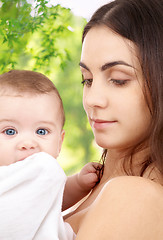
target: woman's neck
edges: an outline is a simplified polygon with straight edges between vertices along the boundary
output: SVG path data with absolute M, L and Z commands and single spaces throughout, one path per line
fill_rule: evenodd
M 147 148 L 133 154 L 132 157 L 132 161 L 130 161 L 131 159 L 131 153 L 129 156 L 129 151 L 125 151 L 108 150 L 107 153 L 105 161 L 103 176 L 102 175 L 101 183 L 107 181 L 112 178 L 119 176 L 131 175 L 140 176 L 141 171 L 142 169 L 142 165 L 149 153 L 149 151 Z M 158 178 L 158 174 L 154 173 L 159 171 L 157 170 L 156 172 L 156 166 L 155 168 L 154 164 L 150 164 L 150 165 L 145 171 L 143 176 L 145 177 L 153 180 L 154 178 L 156 179 Z M 125 165 L 125 170 L 124 168 Z
M 107 154 L 105 160 L 104 170 L 103 175 L 101 181 L 102 182 L 108 181 L 110 179 L 118 176 L 125 175 L 124 172 L 123 167 L 123 163 L 124 157 L 122 157 L 122 155 L 112 151 L 107 151 Z

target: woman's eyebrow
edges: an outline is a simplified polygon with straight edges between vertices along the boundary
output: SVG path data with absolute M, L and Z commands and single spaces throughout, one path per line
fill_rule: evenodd
M 88 67 L 82 62 L 79 62 L 79 66 L 86 69 L 86 70 L 90 71 Z
M 104 64 L 103 66 L 102 64 L 101 71 L 105 71 L 105 70 L 115 66 L 118 65 L 123 65 L 128 67 L 135 68 L 133 66 L 123 61 L 112 61 L 114 62 L 109 62 Z
M 123 61 L 112 61 L 114 62 L 109 62 L 104 64 L 103 66 L 102 64 L 101 71 L 105 71 L 105 70 L 115 66 L 118 65 L 122 65 L 133 68 L 134 70 L 135 68 L 133 66 Z M 81 67 L 86 69 L 86 70 L 90 71 L 90 70 L 83 62 L 79 62 L 79 66 L 81 66 Z

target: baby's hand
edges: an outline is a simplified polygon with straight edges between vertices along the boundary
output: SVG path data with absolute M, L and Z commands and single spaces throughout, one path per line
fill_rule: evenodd
M 98 163 L 89 163 L 85 165 L 80 172 L 68 177 L 66 182 L 65 187 L 63 198 L 63 203 L 62 210 L 66 210 L 68 208 L 72 206 L 79 201 L 89 193 L 92 189 L 99 181 L 102 175 L 100 170 L 103 168 L 103 165 Z
M 83 191 L 87 191 L 89 192 L 100 180 L 101 176 L 100 171 L 102 167 L 102 164 L 93 162 L 89 162 L 91 163 L 87 163 L 78 174 L 77 180 L 79 185 L 82 189 Z

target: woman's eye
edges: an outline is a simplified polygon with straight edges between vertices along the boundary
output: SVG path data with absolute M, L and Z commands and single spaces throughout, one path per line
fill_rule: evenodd
M 35 132 L 39 135 L 44 135 L 48 134 L 48 130 L 44 129 L 39 129 Z
M 81 82 L 83 85 L 84 86 L 90 87 L 92 85 L 93 79 L 85 79 Z
M 12 129 L 6 129 L 4 132 L 4 134 L 9 135 L 15 135 L 17 133 L 16 130 L 11 128 Z
M 122 80 L 112 79 L 110 80 L 114 85 L 121 86 L 126 85 L 128 82 L 128 80 Z

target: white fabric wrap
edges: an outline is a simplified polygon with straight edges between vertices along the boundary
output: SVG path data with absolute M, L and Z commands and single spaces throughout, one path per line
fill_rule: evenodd
M 55 159 L 47 153 L 41 152 L 42 153 L 37 153 L 29 157 L 22 161 L 6 166 L 1 166 L 0 169 L 0 240 L 67 240 L 74 239 L 74 234 L 70 226 L 66 223 L 64 223 L 61 212 L 63 193 L 66 180 L 66 175 Z

